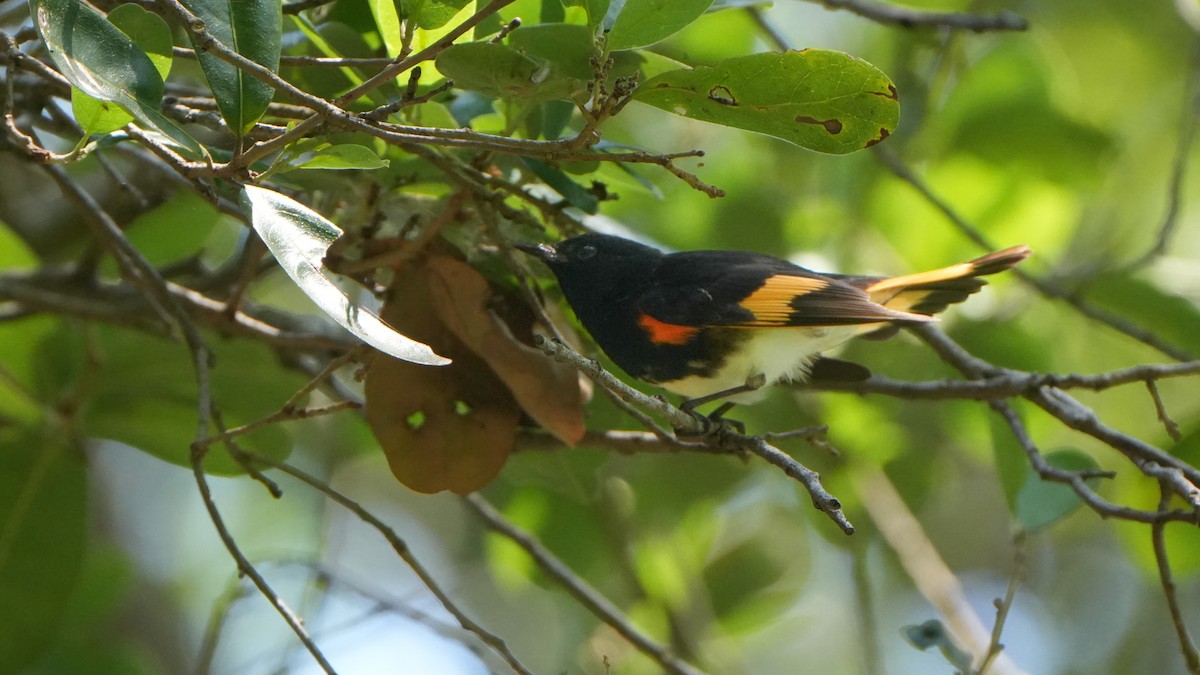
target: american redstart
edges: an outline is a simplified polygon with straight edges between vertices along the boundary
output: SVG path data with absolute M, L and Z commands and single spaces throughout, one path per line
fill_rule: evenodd
M 716 420 L 735 403 L 751 403 L 763 397 L 762 387 L 779 381 L 804 378 L 818 362 L 819 354 L 858 335 L 888 336 L 906 324 L 935 321 L 931 316 L 964 299 L 986 285 L 979 277 L 1007 270 L 1031 255 L 1028 246 L 1016 246 L 939 270 L 891 278 L 817 273 L 770 255 L 743 251 L 708 250 L 667 253 L 625 238 L 593 233 L 572 237 L 556 244 L 517 244 L 518 248 L 542 259 L 556 276 L 566 300 L 602 350 L 627 374 L 689 398 L 680 407 L 692 413 L 697 405 L 723 399 L 727 401 L 708 418 Z

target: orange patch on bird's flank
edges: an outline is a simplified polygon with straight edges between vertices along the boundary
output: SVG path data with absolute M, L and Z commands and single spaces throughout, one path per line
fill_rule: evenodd
M 659 344 L 684 345 L 699 331 L 699 327 L 671 324 L 660 321 L 647 314 L 640 314 L 638 321 L 639 325 L 644 329 L 652 342 Z
M 766 279 L 760 287 L 739 303 L 744 308 L 754 314 L 755 320 L 749 325 L 787 325 L 794 310 L 792 303 L 798 297 L 827 288 L 829 284 L 826 280 L 790 275 L 776 275 Z

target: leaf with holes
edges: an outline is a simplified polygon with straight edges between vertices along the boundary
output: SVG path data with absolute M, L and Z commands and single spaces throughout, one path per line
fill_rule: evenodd
M 781 53 L 764 53 L 728 59 L 713 65 L 665 72 L 648 80 L 635 91 L 636 100 L 686 117 L 770 135 L 819 152 L 842 154 L 859 150 L 884 140 L 895 129 L 900 115 L 896 88 L 885 74 L 867 62 L 841 52 L 811 49 Z
M 243 199 L 255 229 L 287 274 L 317 305 L 338 323 L 368 344 L 396 358 L 426 365 L 447 365 L 449 360 L 434 353 L 429 346 L 408 338 L 395 330 L 370 311 L 351 300 L 333 280 L 333 274 L 324 265 L 323 260 L 328 248 L 343 232 L 311 209 L 279 193 L 253 186 L 246 186 Z
M 164 81 L 147 53 L 113 24 L 89 6 L 76 0 L 29 0 L 37 29 L 61 73 L 77 88 L 89 96 L 118 104 L 148 128 L 162 133 L 193 157 L 205 156 L 206 152 L 198 142 L 160 112 L 159 108 L 165 89 Z
M 273 71 L 278 71 L 281 48 L 282 20 L 282 4 L 276 0 L 184 0 L 184 4 L 203 21 L 209 34 L 238 54 Z M 194 34 L 190 34 L 199 62 L 216 100 L 218 107 L 230 130 L 239 136 L 246 134 L 265 112 L 274 95 L 274 88 L 249 74 L 240 68 L 203 49 L 204 45 L 198 44 Z
M 514 445 L 521 410 L 510 392 L 482 359 L 471 352 L 439 319 L 424 271 L 406 265 L 393 284 L 394 296 L 385 304 L 382 314 L 386 320 L 454 357 L 451 365 L 435 370 L 384 357 L 375 358 L 368 371 L 365 384 L 366 419 L 385 454 L 393 474 L 404 485 L 419 492 L 430 493 L 449 490 L 462 495 L 484 487 L 503 466 Z
M 517 339 L 511 331 L 519 328 L 514 320 L 512 329 L 491 310 L 493 291 L 483 275 L 466 263 L 446 256 L 431 256 L 426 263 L 433 306 L 441 322 L 496 373 L 530 417 L 572 447 L 583 437 L 585 426 L 578 372 L 572 366 L 549 359 L 539 350 Z M 532 317 L 527 315 L 522 322 L 525 326 L 531 325 Z

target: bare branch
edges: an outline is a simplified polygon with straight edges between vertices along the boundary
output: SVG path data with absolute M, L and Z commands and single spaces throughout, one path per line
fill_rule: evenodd
M 717 433 L 704 435 L 703 442 L 730 452 L 750 452 L 783 470 L 785 474 L 803 484 L 808 491 L 816 508 L 826 514 L 848 535 L 855 530 L 841 510 L 841 503 L 822 486 L 819 473 L 807 468 L 761 438 L 743 435 L 722 427 Z M 585 358 L 559 342 L 543 338 L 538 340 L 538 345 L 547 355 L 572 364 L 599 385 L 612 392 L 625 401 L 665 418 L 681 434 L 702 435 L 709 431 L 698 418 L 670 405 L 663 396 L 649 397 L 628 386 L 603 369 L 598 362 Z
M 1189 672 L 1195 675 L 1200 675 L 1200 654 L 1188 628 L 1178 600 L 1177 587 L 1173 579 L 1165 538 L 1165 522 L 1159 521 L 1151 525 L 1151 539 L 1163 592 L 1180 645 L 1180 649 Z M 1171 501 L 1172 491 L 1165 483 L 1160 486 L 1161 492 L 1159 511 L 1166 511 Z
M 488 528 L 512 541 L 530 555 L 542 570 L 556 581 L 582 605 L 598 618 L 611 627 L 631 644 L 659 664 L 665 671 L 678 675 L 699 675 L 701 671 L 677 657 L 665 646 L 658 643 L 634 626 L 624 613 L 543 546 L 535 537 L 521 530 L 509 521 L 485 499 L 477 493 L 463 497 L 463 502 L 477 514 Z

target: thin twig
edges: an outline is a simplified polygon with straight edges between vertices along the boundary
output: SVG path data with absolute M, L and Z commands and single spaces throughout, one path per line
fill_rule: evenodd
M 989 633 L 966 599 L 960 582 L 943 560 L 919 522 L 904 502 L 893 484 L 881 470 L 870 466 L 861 466 L 854 475 L 854 483 L 862 503 L 884 539 L 895 552 L 902 566 L 914 583 L 917 589 L 945 620 L 950 634 L 959 647 L 971 654 L 974 662 L 981 662 L 988 649 Z M 1023 672 L 1006 656 L 1001 654 L 995 664 L 995 673 L 1013 675 Z
M 1004 647 L 1001 642 L 1001 638 L 1006 621 L 1015 599 L 1016 593 L 1024 573 L 1026 555 L 1027 537 L 1024 531 L 1018 530 L 1013 536 L 1014 559 L 1012 569 L 1004 598 L 995 600 L 996 616 L 987 650 L 981 663 L 976 671 L 977 675 L 986 675 L 993 662 L 1000 654 Z
M 612 392 L 625 401 L 665 418 L 680 433 L 702 436 L 706 443 L 730 452 L 747 452 L 756 455 L 782 470 L 787 475 L 803 484 L 808 491 L 815 507 L 825 513 L 848 535 L 854 532 L 853 526 L 842 512 L 840 501 L 828 492 L 821 483 L 819 474 L 801 464 L 760 437 L 747 436 L 724 428 L 712 434 L 700 419 L 669 404 L 665 398 L 647 396 L 627 385 L 603 369 L 598 362 L 585 358 L 556 340 L 543 339 L 539 335 L 538 346 L 549 356 L 572 364 L 599 385 Z
M 247 460 L 277 469 L 326 495 L 331 500 L 350 511 L 381 534 L 388 542 L 396 553 L 409 567 L 463 629 L 475 635 L 506 662 L 516 673 L 527 674 L 531 673 L 510 650 L 503 639 L 488 631 L 469 617 L 441 587 L 434 577 L 413 554 L 405 541 L 389 526 L 360 504 L 316 477 L 289 464 L 263 455 L 246 453 Z
M 1180 649 L 1189 672 L 1195 675 L 1200 675 L 1200 654 L 1187 626 L 1183 613 L 1178 601 L 1177 588 L 1172 575 L 1165 538 L 1165 522 L 1156 522 L 1151 525 L 1151 539 L 1163 592 L 1180 645 Z M 1159 504 L 1159 511 L 1166 511 L 1169 506 L 1173 491 L 1163 482 L 1160 486 L 1161 494 Z
M 485 499 L 477 493 L 463 497 L 463 501 L 479 516 L 490 530 L 505 537 L 516 544 L 528 554 L 546 574 L 553 578 L 584 607 L 623 637 L 632 645 L 658 663 L 665 671 L 679 675 L 699 675 L 702 671 L 675 656 L 667 647 L 655 641 L 637 628 L 621 610 L 575 573 L 541 544 L 535 537 L 521 530 L 509 521 Z
M 264 577 L 241 551 L 235 539 L 229 531 L 212 496 L 204 469 L 204 461 L 208 450 L 204 445 L 193 448 L 192 457 L 193 474 L 202 500 L 218 534 L 230 555 L 234 560 L 239 574 L 249 577 L 259 591 L 277 611 L 326 674 L 335 675 L 335 670 L 318 646 L 312 639 L 302 621 L 273 589 Z

